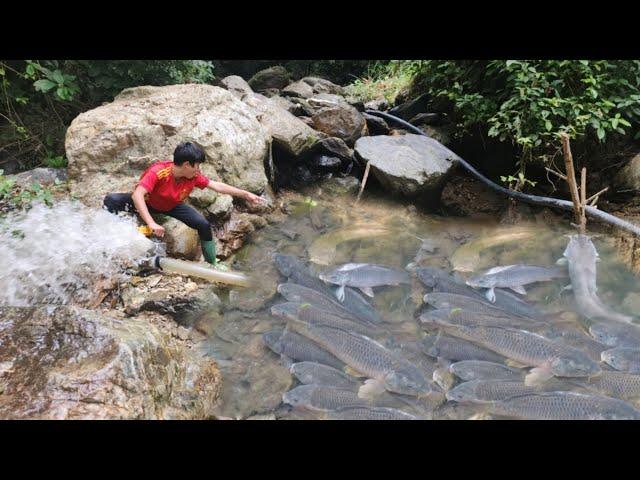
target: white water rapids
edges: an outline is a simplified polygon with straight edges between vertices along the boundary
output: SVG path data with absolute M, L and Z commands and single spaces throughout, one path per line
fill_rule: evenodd
M 125 278 L 124 268 L 136 264 L 149 257 L 155 244 L 138 232 L 134 218 L 114 215 L 102 209 L 89 208 L 78 202 L 63 201 L 51 207 L 38 203 L 26 212 L 12 212 L 0 221 L 0 306 L 29 306 L 43 304 L 65 304 L 72 300 L 89 300 L 91 288 L 99 278 Z

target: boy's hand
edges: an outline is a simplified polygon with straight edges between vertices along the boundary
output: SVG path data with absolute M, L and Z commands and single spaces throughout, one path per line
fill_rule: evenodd
M 156 224 L 158 223 L 152 223 L 154 224 L 149 224 L 149 226 L 153 231 L 155 235 L 159 237 L 163 237 L 165 233 L 165 228 L 160 225 Z
M 265 199 L 250 192 L 247 192 L 244 197 L 244 199 L 254 206 L 261 205 L 266 205 L 267 203 Z

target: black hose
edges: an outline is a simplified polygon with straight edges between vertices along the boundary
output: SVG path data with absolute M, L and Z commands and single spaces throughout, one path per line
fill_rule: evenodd
M 573 202 L 547 197 L 526 194 L 507 189 L 493 182 L 482 175 L 472 166 L 463 159 L 456 155 L 458 162 L 473 175 L 485 184 L 496 190 L 509 196 L 529 203 L 548 206 L 573 211 Z M 640 236 L 640 227 L 609 214 L 591 206 L 585 206 L 585 213 L 593 218 L 616 226 L 622 229 Z M 427 136 L 423 131 L 411 124 L 393 115 L 387 113 L 374 110 L 365 110 L 366 113 L 390 120 L 395 122 L 420 135 Z

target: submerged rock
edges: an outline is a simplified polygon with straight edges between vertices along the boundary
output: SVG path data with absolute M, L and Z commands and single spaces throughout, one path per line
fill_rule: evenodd
M 75 307 L 47 307 L 33 308 L 0 308 L 0 331 L 2 335 L 0 382 L 0 419 L 204 419 L 213 417 L 213 406 L 219 395 L 221 384 L 220 373 L 214 361 L 196 354 L 186 344 L 169 333 L 169 323 L 158 315 L 144 314 L 136 318 L 125 318 L 114 313 L 95 312 Z
M 425 193 L 436 192 L 444 183 L 445 179 L 453 169 L 455 162 L 459 157 L 453 152 L 434 140 L 420 135 L 409 134 L 395 137 L 385 136 L 375 136 L 363 137 L 356 142 L 355 149 L 356 155 L 365 162 L 369 162 L 371 166 L 371 173 L 386 187 L 393 192 L 402 194 L 406 196 L 415 196 Z

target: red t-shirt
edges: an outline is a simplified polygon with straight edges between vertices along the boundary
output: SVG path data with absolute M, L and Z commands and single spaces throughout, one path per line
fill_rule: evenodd
M 199 173 L 192 179 L 183 178 L 177 179 L 172 175 L 173 161 L 158 161 L 146 170 L 141 176 L 138 184 L 145 188 L 149 192 L 145 197 L 146 203 L 156 210 L 165 212 L 171 210 L 189 196 L 194 187 L 202 189 L 206 188 L 209 183 L 209 179 L 205 176 Z

